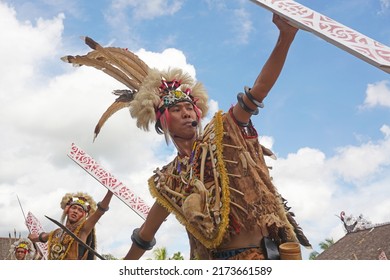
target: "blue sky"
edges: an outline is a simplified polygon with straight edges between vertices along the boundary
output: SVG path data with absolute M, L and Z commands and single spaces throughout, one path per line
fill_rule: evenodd
M 164 140 L 152 131 L 148 133 L 138 130 L 127 112 L 120 112 L 107 122 L 97 140 L 92 144 L 93 129 L 101 114 L 115 98 L 109 92 L 124 86 L 94 69 L 73 67 L 58 59 L 65 55 L 85 54 L 89 50 L 78 37 L 87 35 L 106 46 L 128 47 L 153 67 L 179 66 L 204 83 L 209 92 L 212 111 L 219 109 L 226 110 L 235 102 L 237 93 L 246 85 L 251 86 L 276 41 L 278 33 L 271 20 L 273 14 L 248 0 L 214 1 L 149 0 L 95 1 L 60 0 L 10 1 L 0 0 L 0 26 L 3 61 L 0 67 L 0 128 L 3 136 L 0 140 L 0 208 L 6 215 L 0 221 L 0 236 L 6 236 L 15 229 L 25 237 L 27 233 L 16 197 L 20 197 L 25 212 L 30 211 L 39 218 L 48 231 L 54 226 L 44 219 L 44 214 L 60 219 L 59 201 L 66 192 L 82 190 L 92 194 L 99 201 L 106 191 L 65 155 L 74 141 L 151 205 L 153 201 L 147 190 L 146 181 L 154 169 L 173 157 L 173 146 L 166 147 Z M 284 69 L 277 83 L 265 101 L 265 108 L 252 120 L 260 135 L 260 141 L 274 151 L 278 159 L 269 163 L 276 186 L 287 199 L 300 224 L 316 250 L 320 251 L 317 244 L 327 238 L 339 239 L 345 233 L 337 216 L 342 211 L 355 216 L 361 214 L 374 223 L 390 222 L 390 109 L 390 79 L 388 74 L 306 31 L 300 30 L 292 46 Z M 352 1 L 300 1 L 298 2 L 360 32 L 385 45 L 390 46 L 390 0 L 356 0 Z M 122 257 L 129 249 L 131 231 L 143 222 L 115 197 L 110 211 L 97 225 L 100 252 Z M 179 250 L 188 257 L 186 236 L 182 227 L 170 217 L 157 235 L 157 247 L 166 247 L 170 255 Z M 312 252 L 306 249 L 305 256 Z

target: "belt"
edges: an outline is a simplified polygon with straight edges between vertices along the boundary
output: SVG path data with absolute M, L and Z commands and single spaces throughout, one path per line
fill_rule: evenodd
M 213 251 L 212 253 L 212 257 L 215 259 L 225 260 L 232 257 L 237 255 L 240 253 L 245 251 L 246 250 L 253 248 L 258 248 L 256 247 L 250 247 L 248 248 L 241 248 L 228 250 L 218 251 Z

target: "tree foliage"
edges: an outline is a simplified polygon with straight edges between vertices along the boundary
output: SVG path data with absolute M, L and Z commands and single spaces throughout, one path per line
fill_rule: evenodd
M 160 248 L 156 248 L 153 252 L 155 261 L 156 260 L 184 260 L 184 258 L 181 253 L 182 252 L 177 252 L 173 254 L 173 256 L 168 258 L 168 253 L 166 248 L 164 247 Z
M 326 250 L 335 243 L 333 239 L 334 238 L 326 238 L 325 240 L 319 243 L 320 248 L 324 251 Z M 309 260 L 315 260 L 316 258 L 320 253 L 316 252 L 318 251 L 313 251 L 309 256 Z

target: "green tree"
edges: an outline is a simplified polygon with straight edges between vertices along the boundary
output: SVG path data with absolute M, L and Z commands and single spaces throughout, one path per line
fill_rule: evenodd
M 155 261 L 156 260 L 184 260 L 184 258 L 181 253 L 182 252 L 178 252 L 174 253 L 172 257 L 168 258 L 168 253 L 166 248 L 164 247 L 160 248 L 156 248 L 153 252 Z M 151 260 L 151 258 L 147 259 L 150 260 Z
M 319 243 L 320 248 L 324 251 L 328 249 L 330 246 L 334 244 L 334 242 L 333 238 L 328 238 L 323 241 Z M 317 251 L 313 251 L 309 256 L 309 260 L 315 260 L 316 258 L 319 254 Z
M 325 240 L 325 241 L 319 243 L 320 248 L 323 250 L 327 250 L 330 246 L 334 244 L 334 242 L 333 238 L 328 238 L 326 239 Z
M 167 251 L 165 247 L 161 247 L 163 248 L 156 248 L 153 252 L 155 261 L 156 260 L 167 260 Z
M 168 259 L 173 260 L 184 260 L 184 258 L 181 254 L 181 252 L 177 252 L 170 258 Z
M 107 260 L 119 260 L 111 254 L 103 254 L 102 257 Z
M 317 251 L 312 251 L 314 252 L 311 252 L 309 256 L 309 260 L 315 260 L 316 258 L 319 254 Z

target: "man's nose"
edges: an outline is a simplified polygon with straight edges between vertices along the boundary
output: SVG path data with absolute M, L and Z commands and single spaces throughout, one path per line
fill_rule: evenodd
M 183 116 L 184 118 L 188 118 L 191 117 L 191 116 L 188 109 L 183 109 Z

